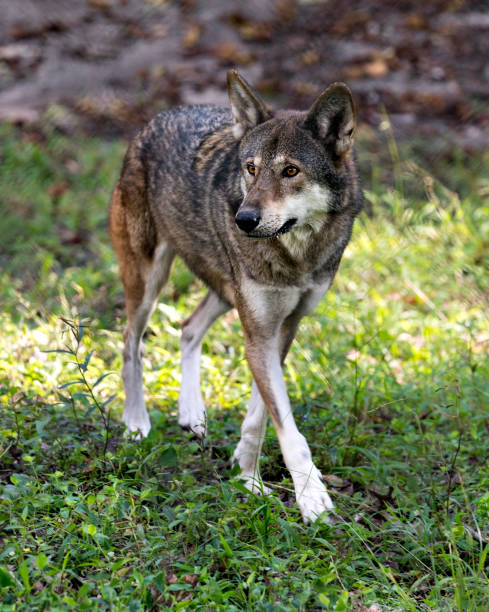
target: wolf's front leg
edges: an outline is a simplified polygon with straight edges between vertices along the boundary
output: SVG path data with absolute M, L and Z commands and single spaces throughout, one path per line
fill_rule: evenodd
M 333 509 L 333 504 L 328 494 L 319 471 L 313 463 L 311 453 L 305 437 L 298 431 L 292 412 L 283 376 L 280 355 L 280 335 L 278 331 L 273 335 L 257 333 L 258 329 L 253 330 L 245 323 L 245 333 L 247 342 L 246 355 L 259 390 L 274 424 L 285 463 L 293 479 L 297 502 L 305 522 L 313 521 L 325 512 Z

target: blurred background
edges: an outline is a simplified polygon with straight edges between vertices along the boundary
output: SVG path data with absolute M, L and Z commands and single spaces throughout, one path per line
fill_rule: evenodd
M 453 143 L 467 151 L 487 147 L 489 135 L 489 13 L 486 0 L 401 0 L 394 2 L 383 0 L 267 0 L 229 1 L 219 0 L 87 0 L 76 2 L 61 0 L 0 0 L 0 120 L 31 125 L 47 119 L 64 132 L 81 129 L 109 136 L 127 135 L 167 105 L 209 102 L 226 105 L 225 72 L 236 66 L 270 103 L 303 109 L 332 81 L 347 81 L 355 95 L 361 121 L 377 129 L 387 113 L 397 138 L 421 139 L 431 153 Z

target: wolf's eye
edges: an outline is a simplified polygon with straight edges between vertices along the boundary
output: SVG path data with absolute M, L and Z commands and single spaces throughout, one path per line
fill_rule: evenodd
M 296 166 L 292 165 L 288 165 L 290 166 L 285 167 L 283 171 L 282 172 L 282 176 L 287 177 L 292 177 L 298 174 L 299 170 Z
M 256 171 L 255 165 L 252 163 L 248 163 L 247 166 L 248 173 L 251 175 L 255 175 Z

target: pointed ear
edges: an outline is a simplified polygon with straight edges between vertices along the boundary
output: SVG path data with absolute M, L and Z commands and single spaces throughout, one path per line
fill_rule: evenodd
M 310 130 L 317 139 L 323 142 L 326 147 L 332 149 L 335 156 L 339 159 L 350 150 L 353 144 L 353 137 L 355 126 L 355 114 L 352 96 L 348 87 L 342 83 L 334 83 L 317 98 L 308 113 L 304 122 L 304 127 Z
M 230 70 L 227 75 L 228 91 L 231 107 L 235 122 L 233 133 L 236 139 L 240 139 L 246 131 L 265 121 L 271 117 L 271 113 L 264 102 L 252 89 L 248 83 L 234 70 Z

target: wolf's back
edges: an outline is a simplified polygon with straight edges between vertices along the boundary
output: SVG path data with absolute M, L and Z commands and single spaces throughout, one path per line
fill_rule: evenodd
M 208 105 L 197 105 L 186 107 L 178 107 L 163 111 L 156 116 L 142 132 L 140 136 L 144 161 L 154 168 L 160 168 L 163 173 L 171 171 L 182 173 L 190 172 L 195 155 L 205 138 L 224 127 L 232 125 L 232 115 L 229 109 Z
M 220 294 L 224 275 L 227 279 L 231 273 L 228 256 L 221 237 L 234 225 L 233 201 L 241 196 L 235 176 L 238 170 L 236 153 L 237 143 L 232 134 L 233 117 L 230 110 L 208 105 L 179 107 L 161 112 L 134 138 L 127 152 L 119 185 L 121 206 L 126 224 L 131 224 L 131 240 L 138 243 L 137 249 L 151 256 L 160 241 L 168 242 L 185 261 L 192 271 Z M 113 234 L 117 231 L 116 224 L 112 222 Z

